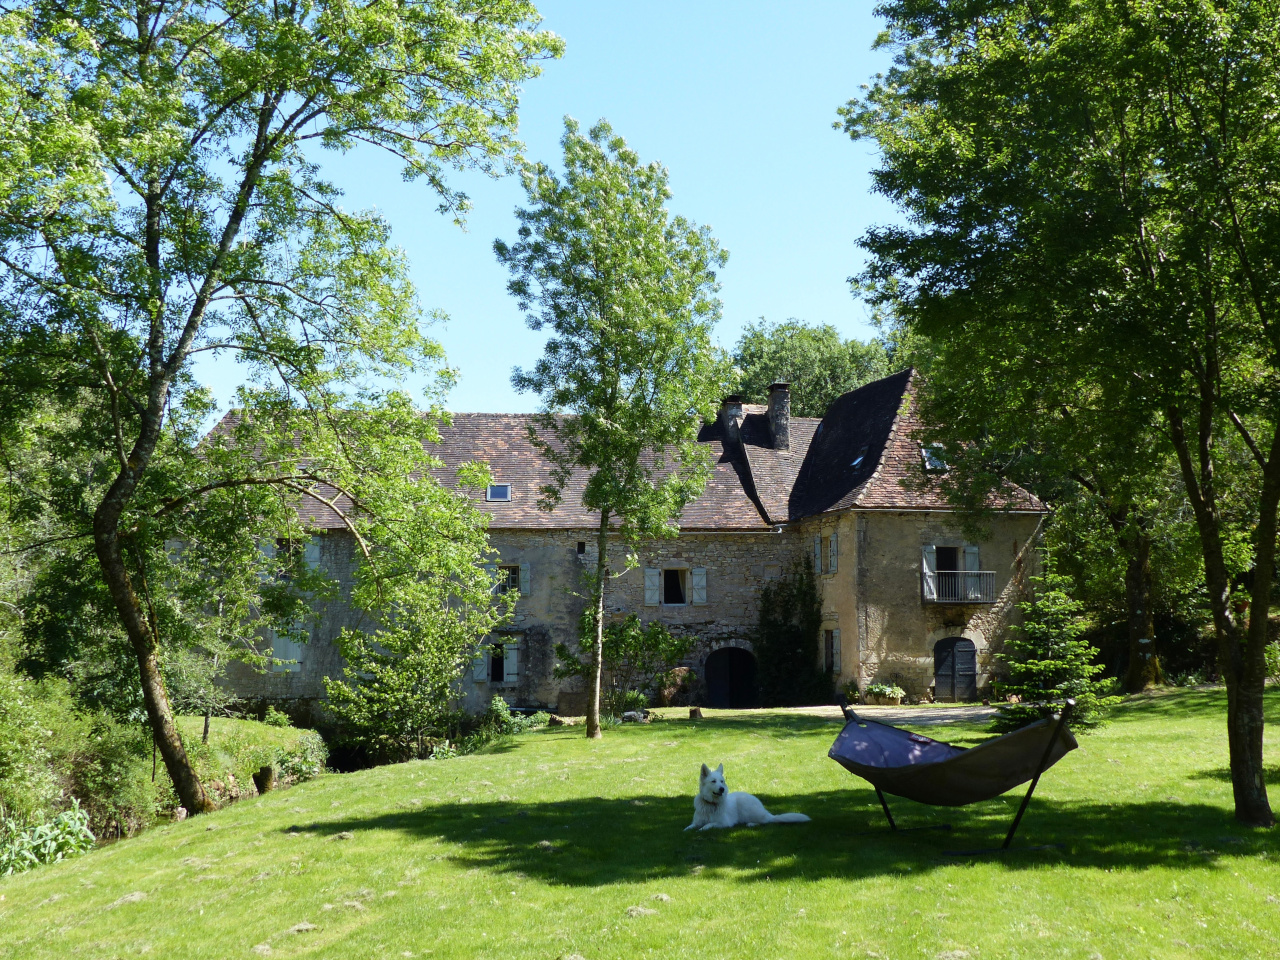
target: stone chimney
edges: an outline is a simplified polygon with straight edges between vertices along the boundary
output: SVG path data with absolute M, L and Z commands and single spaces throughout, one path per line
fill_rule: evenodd
M 771 385 L 769 389 L 768 408 L 768 415 L 773 448 L 777 450 L 790 450 L 790 396 L 789 383 L 779 382 Z
M 740 427 L 744 416 L 742 396 L 737 395 L 730 395 L 723 398 L 719 414 L 719 419 L 723 427 L 726 443 L 741 443 Z

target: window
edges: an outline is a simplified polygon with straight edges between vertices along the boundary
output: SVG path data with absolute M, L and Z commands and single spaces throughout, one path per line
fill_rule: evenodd
M 670 568 L 663 570 L 662 584 L 663 588 L 662 603 L 669 605 L 682 605 L 686 603 L 686 571 L 682 569 Z
M 995 601 L 995 572 L 981 570 L 979 546 L 971 544 L 961 546 L 925 544 L 922 548 L 922 582 L 923 598 L 926 602 L 949 603 L 991 603 Z
M 302 644 L 297 641 L 277 634 L 273 631 L 269 631 L 272 655 L 271 671 L 276 673 L 291 672 L 299 672 L 301 668 L 302 650 Z
M 509 502 L 511 499 L 511 484 L 490 484 L 487 489 L 486 500 L 492 502 Z
M 864 444 L 859 449 L 855 457 L 851 462 L 851 466 L 856 468 L 862 464 L 868 451 L 868 446 Z
M 484 682 L 506 684 L 516 683 L 519 679 L 519 652 L 521 640 L 521 635 L 504 635 L 501 639 L 482 646 L 477 649 L 473 666 L 473 680 L 478 683 Z
M 822 539 L 820 534 L 813 537 L 813 566 L 815 575 L 823 573 L 822 552 Z
M 644 603 L 649 606 L 666 605 L 701 605 L 707 603 L 707 572 L 705 567 L 686 568 L 682 567 L 666 568 L 644 568 Z
M 586 552 L 586 541 L 578 541 L 576 545 L 576 549 L 578 557 L 584 556 Z
M 836 573 L 838 568 L 838 535 L 834 533 L 829 537 L 828 544 L 828 573 Z
M 945 472 L 949 469 L 945 458 L 945 448 L 940 444 L 930 444 L 921 447 L 921 458 L 926 472 Z
M 519 565 L 505 565 L 497 567 L 497 594 L 503 595 L 509 592 L 520 590 L 520 577 L 521 569 Z

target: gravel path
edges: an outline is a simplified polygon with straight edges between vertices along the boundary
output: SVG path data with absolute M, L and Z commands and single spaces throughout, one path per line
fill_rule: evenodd
M 874 706 L 866 705 L 853 708 L 859 715 L 882 722 L 897 725 L 928 726 L 945 726 L 957 724 L 984 723 L 993 718 L 997 711 L 995 707 L 976 705 L 898 707 L 890 706 Z M 839 706 L 826 706 L 787 708 L 784 712 L 808 715 L 838 720 L 842 716 Z

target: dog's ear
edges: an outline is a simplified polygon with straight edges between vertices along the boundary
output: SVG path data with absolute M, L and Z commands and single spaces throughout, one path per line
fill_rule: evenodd
M 701 767 L 700 779 L 706 779 L 710 772 L 708 767 L 704 762 Z
M 716 771 L 717 774 L 723 775 L 723 763 L 721 763 L 718 767 Z

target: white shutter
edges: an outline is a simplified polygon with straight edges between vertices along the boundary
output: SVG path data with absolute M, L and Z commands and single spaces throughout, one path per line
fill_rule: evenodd
M 473 663 L 473 680 L 478 683 L 487 681 L 488 677 L 488 667 L 490 652 L 489 648 L 485 645 L 481 645 L 477 649 Z
M 816 534 L 813 538 L 813 556 L 814 570 L 815 574 L 822 574 L 822 559 L 821 536 Z
M 964 544 L 964 565 L 966 573 L 966 598 L 972 600 L 981 599 L 981 578 L 977 575 L 980 568 L 980 561 L 979 546 L 970 544 Z
M 937 566 L 936 561 L 936 547 L 931 544 L 922 546 L 922 582 L 925 600 L 937 600 L 936 581 Z
M 485 563 L 484 569 L 491 582 L 491 592 L 498 593 L 500 589 L 499 584 L 496 578 L 498 573 L 497 565 L 493 563 Z
M 526 597 L 530 596 L 530 564 L 521 562 L 519 572 L 519 588 L 521 596 Z
M 838 678 L 841 674 L 842 670 L 841 661 L 841 638 L 840 629 L 838 628 L 832 630 L 833 640 L 833 670 L 834 676 Z
M 707 604 L 707 590 L 706 567 L 695 567 L 690 570 L 691 598 L 691 604 Z
M 828 573 L 836 573 L 838 568 L 838 535 L 832 532 L 829 542 Z
M 513 639 L 504 643 L 504 682 L 513 683 L 518 680 L 518 658 L 519 650 L 517 642 Z
M 272 631 L 272 640 L 273 672 L 296 672 L 300 671 L 301 651 L 301 645 L 294 640 L 279 636 Z
M 648 606 L 655 606 L 659 604 L 660 592 L 660 583 L 661 571 L 655 568 L 644 568 L 644 604 Z
M 308 539 L 304 548 L 304 563 L 308 569 L 314 570 L 320 565 L 320 544 L 319 540 L 315 535 Z

